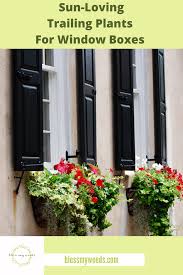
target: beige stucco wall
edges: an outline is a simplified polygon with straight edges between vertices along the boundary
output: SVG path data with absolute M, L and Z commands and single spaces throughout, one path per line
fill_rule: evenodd
M 111 50 L 95 50 L 96 78 L 96 106 L 97 138 L 97 160 L 99 167 L 101 167 L 103 173 L 105 173 L 107 169 L 114 167 L 113 156 L 113 133 L 112 128 L 113 130 L 112 111 L 112 90 L 111 67 Z M 113 225 L 109 229 L 105 230 L 104 235 L 120 235 L 123 229 L 122 225 L 123 215 L 123 208 L 121 202 L 119 205 L 113 208 L 109 215 L 109 219 L 110 219 Z
M 183 113 L 183 50 L 165 50 L 165 77 L 166 93 L 167 115 L 167 144 L 168 164 L 179 171 L 183 172 L 183 129 L 182 125 Z M 175 206 L 173 216 L 173 220 L 176 226 L 176 231 L 177 235 L 183 235 L 183 202 L 177 202 Z
M 96 86 L 97 94 L 96 101 L 97 135 L 97 160 L 99 167 L 101 167 L 103 173 L 105 173 L 107 168 L 114 168 L 114 150 L 113 146 L 114 142 L 113 137 L 113 127 L 116 127 L 113 124 L 113 116 L 112 118 L 113 111 L 112 82 L 111 65 L 112 67 L 111 58 L 111 50 L 95 50 L 96 74 Z M 112 210 L 109 214 L 108 217 L 112 224 L 113 225 L 104 231 L 103 235 L 118 235 L 116 236 L 125 235 L 131 235 L 133 230 L 133 225 L 128 214 L 126 199 L 125 190 L 122 190 L 122 196 L 121 201 Z

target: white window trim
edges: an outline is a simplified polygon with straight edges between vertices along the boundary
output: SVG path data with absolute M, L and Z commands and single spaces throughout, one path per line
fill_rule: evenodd
M 61 157 L 65 158 L 65 153 L 67 149 L 71 153 L 71 140 L 72 142 L 71 133 L 72 133 L 71 129 L 71 115 L 72 117 L 71 107 L 72 93 L 70 83 L 71 79 L 69 71 L 69 50 L 53 50 L 54 58 L 54 67 L 42 64 L 42 70 L 49 72 L 49 85 L 50 117 L 50 137 L 51 163 L 44 163 L 45 167 L 52 170 L 53 164 L 60 162 Z
M 134 50 L 135 52 L 135 60 L 136 82 L 136 87 L 133 91 L 134 95 L 134 113 L 135 143 L 136 165 L 137 166 L 141 165 L 146 159 L 147 153 L 148 144 L 147 125 L 147 114 L 148 116 L 147 109 L 147 96 L 146 83 L 145 70 L 146 72 L 145 63 L 145 54 L 144 50 L 140 49 Z
M 43 63 L 45 63 L 45 58 L 44 49 L 43 51 L 43 58 L 42 71 L 47 72 L 48 72 L 48 85 L 49 85 L 48 89 L 49 95 L 49 99 L 43 99 L 43 102 L 49 103 L 49 107 L 50 123 L 50 130 L 47 130 L 43 129 L 43 134 L 50 134 L 50 157 L 52 161 L 52 139 L 53 131 L 52 126 L 51 111 L 52 91 L 54 91 L 55 85 L 54 85 L 56 69 L 54 66 L 50 66 Z M 44 166 L 48 168 L 50 168 L 51 164 L 52 163 L 46 162 L 44 162 Z

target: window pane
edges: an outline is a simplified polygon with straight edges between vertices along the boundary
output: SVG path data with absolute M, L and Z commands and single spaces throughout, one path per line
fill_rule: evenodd
M 132 50 L 132 61 L 133 75 L 133 89 L 137 89 L 137 81 L 136 76 L 137 78 L 136 73 L 137 73 L 136 70 L 136 50 Z
M 135 50 L 132 50 L 132 64 L 136 64 L 136 54 Z
M 51 162 L 50 146 L 50 134 L 48 133 L 44 133 L 43 136 L 43 154 L 44 162 Z
M 49 103 L 47 102 L 43 102 L 43 129 L 47 131 L 51 130 L 50 129 L 50 122 L 49 107 Z
M 45 51 L 45 64 L 50 66 L 54 66 L 53 51 L 54 50 L 48 49 L 46 50 Z
M 137 89 L 137 85 L 136 74 L 136 67 L 133 67 L 133 89 Z
M 42 80 L 43 86 L 43 99 L 49 99 L 49 87 L 48 76 L 48 72 L 43 71 L 42 76 L 42 78 L 43 82 Z

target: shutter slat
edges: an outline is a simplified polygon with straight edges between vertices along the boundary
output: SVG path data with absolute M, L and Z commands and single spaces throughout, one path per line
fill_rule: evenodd
M 78 85 L 78 128 L 79 126 L 78 132 L 79 146 L 80 158 L 80 162 L 86 162 L 94 164 L 96 163 L 96 98 L 95 75 L 95 65 L 94 50 L 86 49 L 88 50 L 77 50 L 77 63 Z
M 154 82 L 154 112 L 155 134 L 155 160 L 157 163 L 166 164 L 167 162 L 167 157 L 166 136 L 166 105 L 165 90 L 165 86 L 164 65 L 164 51 L 159 49 L 160 50 L 153 50 L 153 60 Z
M 132 63 L 132 54 L 131 50 L 113 50 L 113 86 L 114 108 L 114 127 L 115 149 L 115 168 L 118 170 L 134 170 L 135 166 L 134 126 L 133 86 Z
M 43 137 L 42 114 L 42 50 L 25 50 L 13 50 L 13 88 L 14 129 L 14 166 L 15 170 L 21 171 L 32 170 L 43 170 Z

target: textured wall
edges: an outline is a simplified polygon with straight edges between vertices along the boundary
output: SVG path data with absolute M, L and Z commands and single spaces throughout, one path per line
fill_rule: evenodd
M 168 164 L 179 171 L 183 172 L 183 130 L 182 126 L 183 110 L 183 50 L 165 50 L 165 78 L 166 92 L 167 114 L 167 142 Z M 176 226 L 176 230 L 178 235 L 183 235 L 183 202 L 177 202 L 175 206 L 173 211 L 174 215 L 173 219 Z

